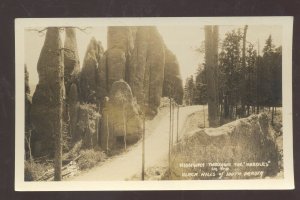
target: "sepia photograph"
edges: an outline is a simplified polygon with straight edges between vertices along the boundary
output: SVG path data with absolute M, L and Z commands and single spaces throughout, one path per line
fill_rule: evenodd
M 15 188 L 22 191 L 37 190 L 163 190 L 184 189 L 188 190 L 215 189 L 291 189 L 295 186 L 293 181 L 292 80 L 292 17 L 220 17 L 216 18 L 114 18 L 16 19 L 16 151 Z

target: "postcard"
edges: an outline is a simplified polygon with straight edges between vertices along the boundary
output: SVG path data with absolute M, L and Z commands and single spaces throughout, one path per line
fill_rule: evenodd
M 292 61 L 293 17 L 282 17 L 242 17 L 110 18 L 31 18 L 15 20 L 16 86 L 15 179 L 15 191 L 55 191 L 160 190 L 191 190 L 294 189 L 292 110 Z

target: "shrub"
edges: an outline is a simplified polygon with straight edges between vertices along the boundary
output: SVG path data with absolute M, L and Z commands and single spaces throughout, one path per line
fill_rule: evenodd
M 97 106 L 93 104 L 81 104 L 79 107 L 79 112 L 77 125 L 81 136 L 82 142 L 82 148 L 92 148 L 96 146 L 98 141 L 97 142 L 98 126 L 98 121 L 100 117 L 100 115 L 98 111 Z
M 45 167 L 43 164 L 32 162 L 34 161 L 26 161 L 25 159 L 25 167 L 24 171 L 25 175 L 24 177 L 25 181 L 34 181 L 41 177 L 45 171 Z
M 100 151 L 96 151 L 92 149 L 88 149 L 90 150 L 84 150 L 80 151 L 80 153 L 81 157 L 78 160 L 78 165 L 81 170 L 88 169 L 94 167 L 98 162 L 102 161 L 106 158 L 106 154 L 104 152 Z

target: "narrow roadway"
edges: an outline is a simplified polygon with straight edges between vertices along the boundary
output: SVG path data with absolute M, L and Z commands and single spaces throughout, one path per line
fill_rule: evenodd
M 113 157 L 109 159 L 102 164 L 93 168 L 92 169 L 77 176 L 66 179 L 69 181 L 98 181 L 107 180 L 111 181 L 116 180 L 127 180 L 137 173 L 141 172 L 142 160 L 142 143 L 141 141 L 135 145 L 131 146 L 127 151 L 119 155 Z M 167 159 L 168 155 L 169 141 L 169 112 L 168 111 L 161 119 L 152 133 L 148 131 L 146 126 L 145 151 L 145 169 L 154 166 Z M 179 123 L 178 125 L 180 134 L 179 137 L 183 134 L 180 130 L 181 130 L 188 116 L 193 113 L 198 111 L 202 111 L 202 106 L 188 106 L 186 107 L 181 107 L 179 113 Z M 177 110 L 175 110 L 174 115 L 174 127 L 174 143 L 176 139 L 176 133 L 177 131 L 176 126 Z

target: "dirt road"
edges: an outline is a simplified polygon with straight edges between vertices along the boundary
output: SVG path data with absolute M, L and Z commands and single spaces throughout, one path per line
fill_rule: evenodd
M 143 143 L 139 142 L 135 145 L 134 145 L 127 149 L 127 151 L 117 156 L 112 157 L 99 166 L 95 167 L 92 169 L 75 177 L 68 179 L 68 181 L 86 181 L 117 180 L 127 180 L 137 173 L 141 172 L 142 160 L 142 144 Z M 157 116 L 158 119 L 153 118 L 156 124 L 155 128 L 146 129 L 145 146 L 145 169 L 154 166 L 161 162 L 165 162 L 168 156 L 169 140 L 169 113 L 166 108 L 161 116 Z M 179 138 L 181 137 L 184 131 L 181 131 L 188 116 L 198 111 L 202 111 L 202 106 L 190 106 L 186 107 L 181 107 L 179 113 L 179 121 L 178 125 L 179 133 Z M 175 124 L 174 129 L 174 143 L 176 140 L 176 135 L 177 129 Z M 177 114 L 177 110 L 173 113 L 176 114 L 174 118 L 176 123 Z

